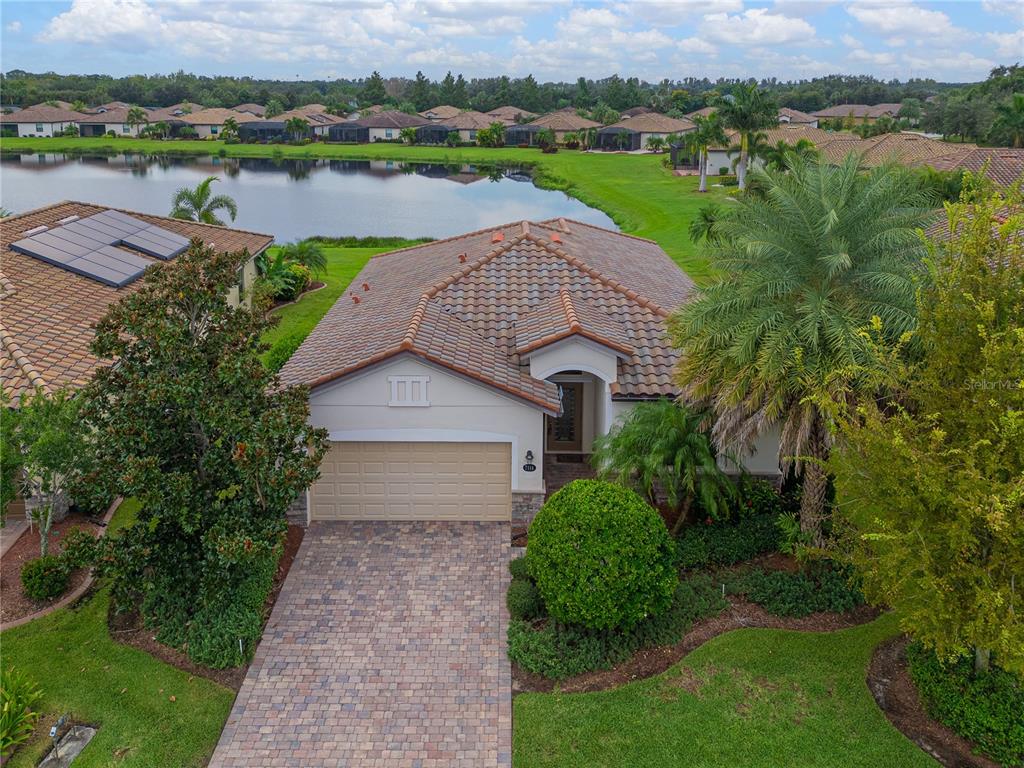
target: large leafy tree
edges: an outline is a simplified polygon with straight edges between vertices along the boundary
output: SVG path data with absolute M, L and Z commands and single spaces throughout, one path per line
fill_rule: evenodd
M 382 103 L 386 98 L 386 93 L 385 84 L 383 78 L 378 71 L 373 71 L 371 75 L 365 82 L 360 94 L 360 102 L 362 105 L 369 106 Z
M 933 248 L 932 279 L 918 300 L 920 357 L 908 365 L 894 350 L 879 346 L 880 373 L 900 396 L 880 405 L 867 400 L 846 419 L 830 463 L 836 477 L 837 511 L 849 524 L 853 560 L 863 575 L 865 593 L 871 599 L 895 608 L 906 631 L 947 659 L 974 650 L 977 669 L 987 668 L 992 652 L 1002 667 L 1024 672 L 1024 613 L 1020 611 L 1024 561 L 1024 241 L 1024 211 L 1019 189 L 947 206 L 952 237 Z
M 122 606 L 139 602 L 147 622 L 160 628 L 160 638 L 174 645 L 183 643 L 191 616 L 223 601 L 224 605 L 258 560 L 261 564 L 280 541 L 288 505 L 315 479 L 325 448 L 325 432 L 308 427 L 308 393 L 302 388 L 287 388 L 261 364 L 261 335 L 272 323 L 261 304 L 232 306 L 228 297 L 248 253 L 218 253 L 194 239 L 188 251 L 171 264 L 150 268 L 140 289 L 113 305 L 97 327 L 92 353 L 117 363 L 100 369 L 82 393 L 82 414 L 93 436 L 93 480 L 114 495 L 137 498 L 142 504 L 138 522 L 108 544 L 110 551 L 101 561 L 113 574 L 116 600 Z
M 703 512 L 712 517 L 724 516 L 733 493 L 732 483 L 718 466 L 714 449 L 704 428 L 705 414 L 684 404 L 663 399 L 655 402 L 639 404 L 609 433 L 595 440 L 592 461 L 599 476 L 632 488 L 646 497 L 652 505 L 657 505 L 659 493 L 663 495 L 668 505 L 677 514 L 673 530 L 674 535 L 689 517 L 695 502 L 699 502 Z
M 712 113 L 709 117 L 695 116 L 693 120 L 696 126 L 695 130 L 684 134 L 684 141 L 690 152 L 698 157 L 700 180 L 698 192 L 707 192 L 707 181 L 709 154 L 709 148 L 713 146 L 721 146 L 726 144 L 728 140 L 723 126 L 717 113 Z
M 172 209 L 170 215 L 174 218 L 201 222 L 210 224 L 223 225 L 223 221 L 217 216 L 217 211 L 226 210 L 233 222 L 237 215 L 237 205 L 232 197 L 225 195 L 212 195 L 211 184 L 219 178 L 215 176 L 210 176 L 194 188 L 182 187 L 175 194 L 172 200 Z
M 1024 147 L 1024 93 L 1016 93 L 1006 102 L 995 106 L 996 117 L 992 127 L 993 135 L 1003 138 L 1005 142 L 1015 148 Z
M 752 84 L 740 84 L 733 89 L 732 93 L 719 99 L 715 105 L 717 112 L 725 127 L 735 130 L 739 133 L 739 158 L 737 166 L 737 181 L 740 189 L 745 189 L 747 172 L 749 161 L 749 146 L 752 137 L 759 132 L 778 123 L 778 109 L 774 96 Z
M 765 194 L 744 196 L 715 220 L 707 249 L 717 279 L 705 287 L 671 320 L 671 333 L 681 353 L 678 378 L 687 396 L 707 403 L 716 418 L 712 434 L 720 450 L 747 447 L 759 434 L 781 428 L 780 458 L 784 466 L 802 474 L 804 483 L 800 515 L 802 528 L 817 545 L 824 542 L 823 520 L 828 482 L 824 465 L 832 440 L 832 401 L 856 402 L 876 396 L 873 384 L 847 372 L 868 355 L 862 331 L 876 315 L 884 320 L 886 337 L 896 338 L 916 326 L 915 277 L 921 272 L 924 249 L 918 230 L 928 222 L 928 200 L 913 174 L 889 165 L 860 175 L 856 156 L 836 166 L 791 156 L 785 170 L 755 169 L 751 175 Z
M 431 87 L 431 82 L 421 71 L 417 71 L 416 75 L 408 95 L 409 100 L 413 103 L 417 111 L 422 111 L 431 107 L 430 101 Z

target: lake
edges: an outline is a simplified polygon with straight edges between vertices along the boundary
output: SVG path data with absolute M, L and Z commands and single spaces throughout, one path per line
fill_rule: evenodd
M 532 184 L 528 171 L 517 169 L 484 169 L 471 166 L 404 163 L 396 161 L 311 160 L 272 158 L 234 158 L 183 156 L 24 154 L 0 154 L 0 203 L 14 214 L 66 199 L 110 205 L 158 215 L 167 215 L 174 192 L 182 186 L 193 187 L 208 176 L 218 176 L 212 192 L 232 196 L 240 209 L 234 226 L 275 235 L 280 242 L 314 235 L 359 236 L 447 237 L 511 221 L 567 217 L 617 230 L 610 218 L 561 192 L 541 189 Z

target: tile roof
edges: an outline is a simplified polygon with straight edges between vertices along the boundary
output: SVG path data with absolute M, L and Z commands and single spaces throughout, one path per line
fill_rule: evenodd
M 245 103 L 232 107 L 234 111 L 251 113 L 259 117 L 264 117 L 266 110 L 265 106 L 254 103 Z
M 493 116 L 476 111 L 470 110 L 469 111 L 461 112 L 451 118 L 446 118 L 441 121 L 443 125 L 454 130 L 479 130 L 488 128 L 494 122 L 501 122 Z
M 422 117 L 430 119 L 435 119 L 446 120 L 455 117 L 462 111 L 457 107 L 449 105 L 442 105 L 417 113 Z
M 63 202 L 4 219 L 0 234 L 2 257 L 0 264 L 0 299 L 3 309 L 0 319 L 0 368 L 3 390 L 13 398 L 38 386 L 50 391 L 64 387 L 80 387 L 88 381 L 95 367 L 102 363 L 89 352 L 95 323 L 105 314 L 108 305 L 141 287 L 141 280 L 118 289 L 67 271 L 10 249 L 8 245 L 24 236 L 27 231 L 43 225 L 53 228 L 69 216 L 86 217 L 110 209 L 106 206 L 77 202 Z M 273 242 L 272 236 L 230 228 L 185 221 L 124 210 L 126 214 L 187 237 L 197 237 L 219 250 L 234 251 L 246 249 L 254 256 Z M 160 262 L 138 252 L 141 258 L 154 263 Z
M 1024 149 L 967 147 L 958 151 L 920 161 L 920 165 L 927 165 L 937 170 L 945 171 L 956 170 L 968 170 L 974 173 L 980 173 L 984 168 L 986 177 L 1003 186 L 1009 186 L 1024 176 Z
M 401 353 L 413 354 L 503 390 L 549 410 L 558 410 L 557 391 L 550 383 L 532 379 L 518 347 L 536 348 L 537 341 L 567 331 L 594 338 L 620 352 L 619 377 L 612 390 L 615 397 L 652 397 L 676 393 L 671 371 L 677 357 L 666 336 L 665 319 L 670 311 L 688 299 L 694 284 L 654 242 L 573 221 L 558 220 L 509 224 L 374 257 L 353 281 L 349 293 L 338 300 L 281 370 L 283 381 L 319 386 Z M 575 317 L 574 325 L 565 301 Z
M 683 133 L 695 129 L 695 125 L 691 120 L 672 118 L 665 115 L 653 112 L 645 112 L 621 120 L 607 127 L 611 128 L 622 129 L 643 133 Z
M 717 108 L 713 106 L 707 106 L 686 114 L 685 117 L 692 120 L 695 116 L 708 117 L 717 112 Z
M 654 111 L 651 108 L 643 106 L 637 106 L 624 110 L 621 114 L 622 117 L 633 117 L 642 114 L 650 113 Z
M 542 116 L 529 123 L 529 125 L 544 128 L 548 128 L 554 131 L 577 131 L 602 127 L 601 123 L 581 117 L 573 111 L 559 111 Z
M 104 112 L 86 115 L 78 120 L 79 123 L 92 124 L 117 123 L 127 123 L 128 115 L 131 107 L 113 107 Z M 149 118 L 149 112 L 143 108 L 147 121 Z
M 520 119 L 531 119 L 536 117 L 536 114 L 514 106 L 508 105 L 504 105 L 491 110 L 486 113 L 491 116 L 508 123 L 515 123 Z
M 898 103 L 883 103 L 875 105 L 853 104 L 844 104 L 836 105 L 814 112 L 813 116 L 819 118 L 853 118 L 857 119 L 866 118 L 878 118 L 884 115 L 895 116 L 903 106 Z
M 239 124 L 261 120 L 256 116 L 247 112 L 237 112 L 231 109 L 217 108 L 209 108 L 180 115 L 177 119 L 191 125 L 222 125 L 227 119 L 232 118 Z
M 176 104 L 151 110 L 150 115 L 150 120 L 154 122 L 180 119 L 190 112 L 202 110 L 202 106 L 188 102 L 180 102 Z
M 0 113 L 0 123 L 47 123 L 70 122 L 79 122 L 88 115 L 61 107 L 54 107 L 46 105 L 38 105 L 7 114 Z
M 801 111 L 786 107 L 779 108 L 779 118 L 780 122 L 786 122 L 795 124 L 808 123 L 812 123 L 817 121 L 816 117 L 810 114 Z
M 397 111 L 392 110 L 375 113 L 361 118 L 353 122 L 359 126 L 367 128 L 394 128 L 417 127 L 430 124 L 429 120 L 418 115 L 411 115 Z

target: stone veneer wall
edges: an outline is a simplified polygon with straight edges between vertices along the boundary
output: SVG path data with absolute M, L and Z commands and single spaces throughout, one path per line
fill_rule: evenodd
M 545 501 L 545 492 L 512 493 L 512 516 L 511 523 L 513 528 L 528 527 Z
M 289 507 L 286 512 L 286 519 L 289 524 L 298 524 L 304 527 L 307 525 L 307 492 L 303 491 L 298 497 Z

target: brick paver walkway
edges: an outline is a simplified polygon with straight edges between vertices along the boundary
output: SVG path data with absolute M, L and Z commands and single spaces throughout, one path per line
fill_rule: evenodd
M 510 533 L 507 523 L 430 523 L 337 522 L 311 524 L 284 586 L 210 764 L 210 768 L 263 768 L 268 766 L 390 768 L 474 768 L 511 765 L 511 679 L 505 648 L 506 617 L 504 601 Z

